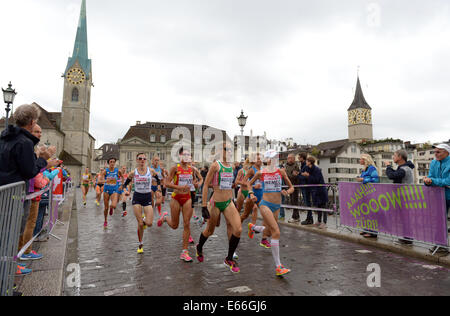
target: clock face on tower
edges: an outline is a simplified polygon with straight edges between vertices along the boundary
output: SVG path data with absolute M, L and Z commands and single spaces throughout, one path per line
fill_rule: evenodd
M 355 110 L 353 110 L 349 112 L 349 125 L 353 125 L 358 123 L 358 112 Z
M 77 68 L 73 68 L 68 71 L 67 78 L 70 83 L 74 85 L 79 85 L 83 83 L 85 79 L 85 75 L 83 71 L 81 69 Z

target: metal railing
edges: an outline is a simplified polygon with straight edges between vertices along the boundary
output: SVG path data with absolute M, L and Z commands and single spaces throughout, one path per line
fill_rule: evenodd
M 13 290 L 14 279 L 16 268 L 16 259 L 15 255 L 18 247 L 20 234 L 21 223 L 24 211 L 24 202 L 26 187 L 25 182 L 19 182 L 0 187 L 0 296 L 12 296 Z
M 8 185 L 0 187 L 0 285 L 0 296 L 11 296 L 13 293 L 13 287 L 15 272 L 17 265 L 17 261 L 32 244 L 39 235 L 44 231 L 48 231 L 48 235 L 58 240 L 62 240 L 59 237 L 53 234 L 53 230 L 56 224 L 64 224 L 58 220 L 59 216 L 59 208 L 64 202 L 68 194 L 73 188 L 72 182 L 65 182 L 63 188 L 63 196 L 59 199 L 55 199 L 53 195 L 54 181 L 52 181 L 44 189 L 25 196 L 26 184 L 23 182 Z M 41 230 L 34 236 L 17 253 L 20 235 L 21 223 L 24 212 L 24 202 L 29 201 L 43 195 L 46 191 L 49 194 L 48 217 L 47 221 L 43 225 Z

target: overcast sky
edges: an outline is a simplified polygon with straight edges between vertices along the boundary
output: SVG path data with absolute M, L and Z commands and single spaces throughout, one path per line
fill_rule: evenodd
M 342 1 L 330 0 L 309 1 L 297 0 L 87 0 L 89 54 L 93 64 L 93 78 L 95 86 L 92 90 L 90 132 L 97 140 L 96 146 L 122 138 L 136 120 L 204 124 L 225 130 L 232 136 L 240 133 L 236 118 L 242 108 L 249 117 L 245 133 L 264 134 L 271 139 L 293 138 L 297 143 L 308 144 L 347 138 L 347 110 L 353 100 L 358 65 L 364 94 L 373 111 L 375 139 L 390 137 L 417 142 L 449 140 L 450 136 L 450 1 L 394 0 L 375 1 L 353 0 Z M 10 80 L 18 92 L 15 105 L 36 102 L 49 111 L 61 111 L 63 87 L 62 75 L 73 48 L 82 0 L 0 0 L 0 86 L 5 88 Z

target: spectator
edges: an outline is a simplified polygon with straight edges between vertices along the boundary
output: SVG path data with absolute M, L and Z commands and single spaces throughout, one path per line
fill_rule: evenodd
M 26 220 L 25 228 L 23 233 L 20 237 L 19 242 L 19 250 L 23 248 L 33 237 L 33 233 L 35 228 L 38 215 L 39 205 L 41 199 L 40 195 L 31 201 L 30 211 Z M 49 180 L 43 176 L 42 172 L 46 169 L 42 169 L 40 173 L 35 177 L 29 181 L 29 194 L 40 190 L 46 186 L 49 182 Z M 19 259 L 24 261 L 27 260 L 37 260 L 42 259 L 42 255 L 38 254 L 32 250 L 31 245 L 25 250 L 23 255 Z M 32 130 L 31 134 L 40 140 L 42 134 L 42 130 L 38 124 L 35 124 Z
M 37 215 L 35 230 L 34 228 L 33 236 L 39 236 L 36 240 L 38 242 L 48 241 L 48 237 L 46 231 L 42 231 L 43 222 L 45 214 L 48 209 L 49 203 L 49 191 L 47 191 L 42 194 L 40 203 L 39 204 L 38 217 Z M 42 173 L 51 182 L 58 174 L 60 170 L 56 169 L 52 170 L 48 169 Z
M 371 156 L 367 154 L 362 154 L 360 160 L 360 164 L 364 166 L 365 167 L 360 177 L 359 176 L 356 180 L 364 184 L 369 183 L 379 183 L 379 177 L 377 169 Z M 377 238 L 377 232 L 369 230 L 364 230 L 361 234 L 363 237 L 368 238 Z
M 300 153 L 299 155 L 299 159 L 301 172 L 298 177 L 298 181 L 299 185 L 306 185 L 307 183 L 307 178 L 302 175 L 302 174 L 306 172 L 307 165 L 306 163 L 307 157 L 307 153 Z M 312 206 L 311 199 L 311 189 L 306 187 L 302 187 L 301 189 L 303 201 L 304 203 L 307 207 L 311 207 Z M 313 219 L 312 214 L 311 212 L 311 216 L 307 217 L 307 219 L 300 224 L 304 225 L 312 225 L 313 223 Z M 309 211 L 308 214 L 310 214 Z
M 316 159 L 313 157 L 308 157 L 306 161 L 306 166 L 303 170 L 302 176 L 306 179 L 306 183 L 309 185 L 325 184 L 321 169 L 315 165 Z M 325 208 L 328 201 L 328 194 L 326 188 L 321 186 L 317 186 L 310 189 L 310 193 L 312 196 L 313 206 L 319 208 Z M 321 229 L 326 228 L 327 220 L 327 213 L 323 211 L 318 211 L 318 221 L 315 226 Z M 311 209 L 308 213 L 306 221 L 301 223 L 303 225 L 313 225 L 313 217 Z
M 450 206 L 450 159 L 449 155 L 450 151 L 450 146 L 447 144 L 441 144 L 437 146 L 433 146 L 435 149 L 435 160 L 432 161 L 430 165 L 430 169 L 428 177 L 425 177 L 424 180 L 425 185 L 430 186 L 434 186 L 441 187 L 445 188 L 446 210 L 447 218 Z M 446 248 L 439 248 L 438 252 L 448 254 L 449 252 Z M 437 249 L 435 248 L 429 250 L 434 252 Z
M 38 158 L 34 152 L 34 147 L 40 140 L 31 134 L 38 120 L 40 113 L 38 107 L 31 105 L 22 105 L 17 108 L 14 114 L 14 119 L 17 126 L 10 125 L 1 133 L 0 140 L 0 186 L 23 181 L 27 184 L 26 191 L 28 193 L 29 185 L 28 180 L 34 178 L 40 171 L 48 165 L 53 166 L 55 161 L 46 162 L 56 151 L 55 147 L 47 148 L 40 147 L 38 150 Z M 24 204 L 24 210 L 22 223 L 19 235 L 23 234 L 30 209 L 30 204 L 28 200 Z M 16 274 L 22 275 L 31 273 L 31 270 L 18 265 Z
M 287 159 L 287 163 L 285 169 L 288 177 L 292 184 L 293 186 L 298 185 L 298 176 L 300 173 L 300 169 L 298 165 L 295 160 L 295 156 L 293 154 L 289 154 Z M 298 188 L 294 188 L 294 192 L 290 197 L 290 205 L 297 206 L 298 206 L 298 200 L 299 192 Z M 287 222 L 291 223 L 299 223 L 300 221 L 299 210 L 294 208 L 293 210 L 292 219 Z
M 414 174 L 413 170 L 415 167 L 411 161 L 407 161 L 408 155 L 405 150 L 399 150 L 394 153 L 393 160 L 398 166 L 397 170 L 394 170 L 390 164 L 390 162 L 386 162 L 387 169 L 386 172 L 389 179 L 393 180 L 393 183 L 400 184 L 414 184 Z M 405 245 L 410 245 L 413 243 L 412 239 L 407 237 L 402 237 L 404 238 L 398 240 L 399 243 Z
M 402 184 L 414 184 L 414 174 L 413 169 L 415 168 L 414 164 L 410 161 L 408 161 L 408 156 L 406 150 L 400 150 L 394 153 L 393 160 L 398 166 L 397 170 L 394 170 L 389 162 L 385 163 L 387 167 L 386 173 L 389 179 L 393 180 L 393 183 Z
M 4 185 L 22 181 L 27 181 L 35 177 L 39 171 L 47 166 L 47 160 L 55 154 L 57 148 L 51 147 L 49 149 L 41 147 L 38 151 L 38 159 L 34 152 L 34 147 L 40 140 L 31 134 L 31 133 L 39 117 L 40 113 L 38 108 L 32 105 L 22 105 L 17 108 L 14 114 L 14 118 L 17 126 L 9 125 L 2 133 L 0 137 L 0 185 Z
M 285 208 L 282 206 L 280 207 L 279 220 L 280 221 L 285 221 Z M 282 194 L 282 205 L 284 205 L 285 205 L 286 201 L 286 197 Z M 279 167 L 280 170 L 284 169 L 284 167 L 281 163 Z M 282 179 L 282 186 L 286 186 L 284 179 Z

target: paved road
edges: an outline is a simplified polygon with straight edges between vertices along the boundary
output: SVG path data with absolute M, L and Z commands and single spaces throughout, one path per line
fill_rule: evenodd
M 238 251 L 241 274 L 234 275 L 222 264 L 228 247 L 224 225 L 216 230 L 216 235 L 210 238 L 204 247 L 205 263 L 184 263 L 179 259 L 182 229 L 173 231 L 165 224 L 161 229 L 155 226 L 147 230 L 144 237 L 145 253 L 141 255 L 136 254 L 137 246 L 136 220 L 133 215 L 122 218 L 118 211 L 110 220 L 108 230 L 103 229 L 103 207 L 95 206 L 93 192 L 89 193 L 87 207 L 81 205 L 81 193 L 77 192 L 76 200 L 78 211 L 73 211 L 66 260 L 66 265 L 72 263 L 79 264 L 81 273 L 80 287 L 65 287 L 65 295 L 148 295 L 152 296 L 167 295 L 206 295 L 223 296 L 232 294 L 250 296 L 279 295 L 283 296 L 304 295 L 448 295 L 450 291 L 450 270 L 380 250 L 326 237 L 285 226 L 281 227 L 281 251 L 282 262 L 293 271 L 283 279 L 274 276 L 274 267 L 271 251 L 261 248 L 257 239 L 248 239 L 245 228 Z M 366 272 L 370 263 L 377 263 L 381 269 L 381 288 L 370 288 L 366 285 L 370 272 Z M 201 231 L 196 224 L 192 223 L 193 238 L 197 240 Z M 190 247 L 191 256 L 195 257 L 195 249 Z M 130 202 L 127 211 L 132 211 Z

